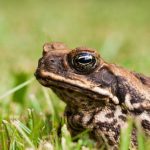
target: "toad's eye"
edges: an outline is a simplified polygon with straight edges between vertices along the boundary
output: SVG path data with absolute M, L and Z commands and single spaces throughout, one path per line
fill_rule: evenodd
M 84 74 L 85 73 L 89 73 L 93 70 L 95 69 L 97 61 L 96 63 L 96 60 L 95 55 L 94 57 L 91 53 L 85 52 L 81 52 L 83 53 L 79 53 L 75 55 L 74 55 L 71 61 L 71 65 L 75 70 L 79 71 L 79 72 Z

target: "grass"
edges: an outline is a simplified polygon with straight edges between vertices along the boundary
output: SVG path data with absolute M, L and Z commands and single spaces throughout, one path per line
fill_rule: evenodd
M 20 150 L 32 148 L 30 149 L 37 149 L 41 150 L 46 149 L 54 149 L 60 150 L 62 149 L 65 150 L 75 149 L 78 150 L 82 148 L 80 147 L 87 146 L 91 149 L 94 145 L 94 142 L 90 141 L 88 137 L 87 132 L 83 132 L 78 138 L 82 136 L 82 139 L 78 140 L 76 144 L 73 142 L 65 122 L 65 119 L 61 117 L 59 113 L 59 112 L 55 110 L 59 108 L 55 106 L 51 98 L 56 96 L 51 92 L 51 97 L 49 95 L 47 90 L 45 89 L 41 89 L 43 94 L 44 99 L 43 103 L 48 106 L 49 110 L 50 111 L 44 112 L 38 110 L 42 110 L 38 101 L 37 102 L 34 96 L 34 101 L 32 101 L 33 108 L 28 108 L 24 114 L 22 114 L 20 118 L 12 117 L 12 116 L 6 120 L 1 120 L 0 135 L 0 149 L 6 150 L 11 149 L 18 149 Z M 2 95 L 1 98 L 3 98 L 8 96 L 13 92 L 17 92 L 17 90 L 23 90 L 21 89 L 35 81 L 32 79 L 23 83 Z
M 19 114 L 19 116 L 8 115 L 6 120 L 2 118 L 1 122 L 0 131 L 0 149 L 5 150 L 17 150 L 15 149 L 22 150 L 34 149 L 41 150 L 54 150 L 52 149 L 61 150 L 69 150 L 92 149 L 96 149 L 96 143 L 89 139 L 88 132 L 86 130 L 77 136 L 72 139 L 68 130 L 65 119 L 58 113 L 62 112 L 57 111 L 58 107 L 55 101 L 57 98 L 52 92 L 48 92 L 48 90 L 44 88 L 41 89 L 42 93 L 41 94 L 44 99 L 45 100 L 41 102 L 49 108 L 47 111 L 46 111 L 41 108 L 40 99 L 38 101 L 35 95 L 30 96 L 32 100 L 31 101 L 31 108 L 28 108 L 23 114 Z M 127 150 L 130 145 L 131 136 L 131 132 L 133 128 L 133 122 L 132 118 L 129 118 L 128 127 L 124 129 L 122 129 L 120 143 L 120 150 Z M 138 147 L 139 150 L 149 150 L 150 139 L 146 139 L 141 129 L 139 124 L 137 124 L 138 134 L 137 133 Z M 8 91 L 0 97 L 0 99 L 4 99 L 11 94 L 15 94 L 19 91 L 36 81 L 32 79 L 29 80 Z M 74 139 L 77 142 L 73 142 Z M 104 147 L 100 148 L 103 149 Z
M 149 54 L 150 40 L 149 28 L 150 24 L 150 17 L 149 10 L 150 2 L 146 0 L 142 1 L 122 1 L 116 0 L 112 1 L 96 0 L 78 1 L 80 0 L 73 1 L 63 0 L 65 1 L 43 0 L 25 0 L 21 1 L 13 0 L 8 0 L 4 1 L 1 1 L 0 8 L 0 66 L 1 73 L 0 88 L 0 149 L 19 149 L 53 149 L 79 149 L 88 147 L 90 149 L 94 149 L 95 143 L 88 138 L 86 132 L 82 134 L 76 143 L 73 142 L 66 128 L 66 124 L 63 115 L 65 104 L 58 99 L 55 94 L 51 91 L 41 87 L 33 77 L 34 72 L 37 65 L 37 61 L 41 56 L 43 43 L 50 41 L 61 41 L 66 43 L 69 47 L 73 48 L 82 45 L 92 47 L 98 49 L 102 57 L 109 62 L 114 62 L 127 68 L 146 74 L 150 74 L 149 68 L 150 64 Z M 148 150 L 150 145 L 149 140 L 145 139 L 140 129 L 138 133 L 139 150 Z M 123 150 L 127 148 L 130 138 L 130 126 L 127 132 L 123 133 L 123 137 L 128 137 L 123 139 L 119 148 Z

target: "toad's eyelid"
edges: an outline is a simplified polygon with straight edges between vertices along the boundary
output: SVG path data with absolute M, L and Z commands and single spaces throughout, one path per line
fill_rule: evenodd
M 79 56 L 80 59 L 85 58 L 92 58 L 92 55 L 89 55 L 85 56 Z

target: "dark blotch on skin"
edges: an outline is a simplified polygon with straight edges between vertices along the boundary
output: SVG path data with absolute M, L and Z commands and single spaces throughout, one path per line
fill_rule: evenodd
M 150 122 L 147 120 L 142 120 L 142 122 L 141 123 L 143 128 L 146 129 L 150 130 Z
M 114 139 L 118 139 L 118 138 L 120 134 L 120 125 L 117 125 L 117 129 L 116 127 L 115 132 Z
M 114 142 L 110 139 L 108 139 L 109 146 L 110 145 L 114 145 Z
M 109 106 L 112 111 L 115 111 L 116 110 L 116 106 L 115 105 L 111 105 Z
M 105 134 L 105 136 L 108 140 L 109 145 L 114 145 L 114 141 L 111 140 L 108 134 Z
M 131 112 L 138 116 L 139 115 L 142 113 L 143 113 L 144 109 L 142 108 L 137 108 L 139 109 L 135 109 L 132 111 Z
M 110 123 L 106 122 L 98 122 L 97 124 L 99 127 L 100 128 L 103 130 L 106 129 L 106 131 L 114 131 L 115 133 L 116 129 L 114 126 L 117 122 L 116 118 L 115 120 L 114 118 L 113 122 Z
M 125 114 L 127 114 L 128 113 L 126 109 L 122 109 L 122 113 Z
M 120 119 L 124 121 L 126 121 L 127 120 L 125 116 L 121 115 L 120 114 L 119 119 Z
M 137 130 L 135 126 L 134 125 L 132 132 L 132 140 L 135 146 L 138 146 L 137 139 Z
M 94 111 L 91 116 L 91 117 L 87 123 L 85 124 L 89 125 L 92 124 L 96 114 L 97 114 L 97 111 Z
M 137 103 L 141 102 L 139 103 L 143 102 L 144 98 L 143 100 L 143 96 L 141 92 L 140 94 L 136 89 L 137 88 L 129 84 L 129 82 L 124 78 L 120 76 L 117 76 L 118 85 L 118 89 L 119 89 L 117 93 L 117 95 L 120 99 L 120 104 L 123 103 L 124 103 L 126 94 L 129 93 L 131 96 L 131 104 Z
M 112 112 L 105 115 L 107 118 L 113 118 L 114 117 L 114 113 Z

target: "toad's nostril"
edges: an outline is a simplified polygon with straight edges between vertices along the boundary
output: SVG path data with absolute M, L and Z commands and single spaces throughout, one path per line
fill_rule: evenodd
M 49 51 L 56 50 L 62 50 L 67 49 L 67 47 L 64 43 L 58 42 L 51 42 L 53 43 L 48 43 L 44 44 L 43 49 L 43 55 Z

